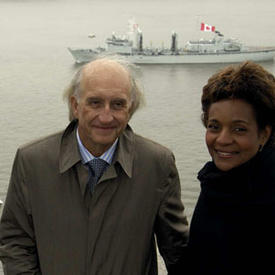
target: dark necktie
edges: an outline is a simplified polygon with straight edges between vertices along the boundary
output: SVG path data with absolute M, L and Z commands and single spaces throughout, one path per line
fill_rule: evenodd
M 98 158 L 94 158 L 94 159 L 88 162 L 89 172 L 89 178 L 88 182 L 91 192 L 95 191 L 94 190 L 94 188 L 98 181 L 100 177 L 101 177 L 108 165 L 108 163 L 107 162 L 103 160 Z

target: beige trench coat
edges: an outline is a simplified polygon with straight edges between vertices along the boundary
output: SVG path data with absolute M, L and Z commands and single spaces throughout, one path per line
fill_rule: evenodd
M 173 269 L 183 252 L 187 241 L 187 221 L 183 213 L 184 209 L 180 199 L 180 184 L 172 153 L 164 147 L 134 134 L 128 126 L 120 138 L 117 150 L 112 165 L 105 171 L 92 196 L 87 188 L 88 170 L 82 165 L 76 138 L 76 123 L 72 122 L 65 131 L 39 140 L 20 148 L 16 154 L 9 187 L 0 224 L 0 257 L 3 264 L 5 274 L 82 275 L 157 275 L 156 253 L 154 235 L 156 235 L 160 251 L 171 274 L 175 274 Z

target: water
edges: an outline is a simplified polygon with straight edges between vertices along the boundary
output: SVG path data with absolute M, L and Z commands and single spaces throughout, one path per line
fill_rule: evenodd
M 144 45 L 160 45 L 169 46 L 171 31 L 175 30 L 179 36 L 179 43 L 182 47 L 188 39 L 210 38 L 212 34 L 199 32 L 200 21 L 216 26 L 217 30 L 229 36 L 239 38 L 248 45 L 257 45 L 262 46 L 275 45 L 274 31 L 275 27 L 275 5 L 273 0 L 256 1 L 220 0 L 189 1 L 185 0 L 156 0 L 110 1 L 36 0 L 24 1 L 0 0 L 0 32 L 1 36 L 0 49 L 0 135 L 1 139 L 0 152 L 0 198 L 4 202 L 14 155 L 18 146 L 38 137 L 63 129 L 67 123 L 67 106 L 62 100 L 62 93 L 77 68 L 66 47 L 70 46 L 95 47 L 103 44 L 105 38 L 113 31 L 123 34 L 127 31 L 127 22 L 130 17 L 134 16 L 143 32 Z M 200 121 L 200 101 L 201 89 L 211 75 L 224 65 L 221 64 L 206 65 L 149 65 L 141 67 L 140 76 L 144 89 L 147 104 L 135 114 L 130 123 L 136 132 L 164 144 L 174 152 L 181 180 L 182 190 L 182 199 L 186 207 L 186 212 L 190 220 L 199 189 L 199 185 L 196 179 L 197 172 L 209 158 L 204 142 L 204 130 Z M 271 72 L 275 73 L 275 66 L 273 62 L 261 63 Z M 96 33 L 96 39 L 91 41 L 88 37 L 90 33 Z M 165 274 L 162 263 L 160 274 Z

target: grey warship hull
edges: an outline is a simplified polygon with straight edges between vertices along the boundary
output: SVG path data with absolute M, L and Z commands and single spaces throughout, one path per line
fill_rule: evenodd
M 106 47 L 99 47 L 94 49 L 76 48 L 69 47 L 68 49 L 77 63 L 85 63 L 94 60 L 99 56 L 113 54 L 121 55 L 133 63 L 138 64 L 181 64 L 204 63 L 236 63 L 248 60 L 256 62 L 267 61 L 272 61 L 275 54 L 275 47 L 247 47 L 237 40 L 231 38 L 227 38 L 213 27 L 202 23 L 202 27 L 201 30 L 205 30 L 206 25 L 214 35 L 213 39 L 206 40 L 202 39 L 194 41 L 188 40 L 184 47 L 178 47 L 178 33 L 172 32 L 170 48 L 158 47 L 156 48 L 143 46 L 143 36 L 142 32 L 134 20 L 129 20 L 129 31 L 127 35 L 119 36 L 113 32 L 111 36 L 106 39 Z M 95 34 L 88 37 L 94 38 Z
M 245 51 L 239 52 L 230 52 L 208 53 L 189 53 L 189 52 L 177 54 L 152 54 L 148 55 L 144 54 L 121 54 L 130 61 L 136 64 L 182 64 L 205 63 L 236 63 L 244 61 L 249 60 L 257 62 L 266 61 L 272 61 L 275 54 L 275 47 L 273 48 L 264 48 L 250 49 Z M 76 63 L 85 63 L 94 60 L 99 55 L 107 55 L 111 52 L 105 51 L 97 52 L 91 49 L 73 48 L 68 48 L 74 59 Z

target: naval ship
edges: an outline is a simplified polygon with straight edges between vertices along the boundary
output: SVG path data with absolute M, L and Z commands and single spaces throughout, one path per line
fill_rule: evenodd
M 188 41 L 182 48 L 178 47 L 178 34 L 173 31 L 171 37 L 171 44 L 170 48 L 159 47 L 161 48 L 143 47 L 143 35 L 141 30 L 135 22 L 128 20 L 129 31 L 125 36 L 117 35 L 113 32 L 111 36 L 107 38 L 105 47 L 89 48 L 75 48 L 69 47 L 68 49 L 72 55 L 76 63 L 85 63 L 93 60 L 99 56 L 114 54 L 122 55 L 130 61 L 136 64 L 180 64 L 203 63 L 236 63 L 248 60 L 256 62 L 265 61 L 272 61 L 275 54 L 275 47 L 252 47 L 246 46 L 236 39 L 229 38 L 225 38 L 223 34 L 215 29 L 215 27 L 201 23 L 201 30 L 213 32 L 213 38 L 209 40 L 202 39 L 195 41 Z M 88 37 L 94 38 L 95 34 Z

